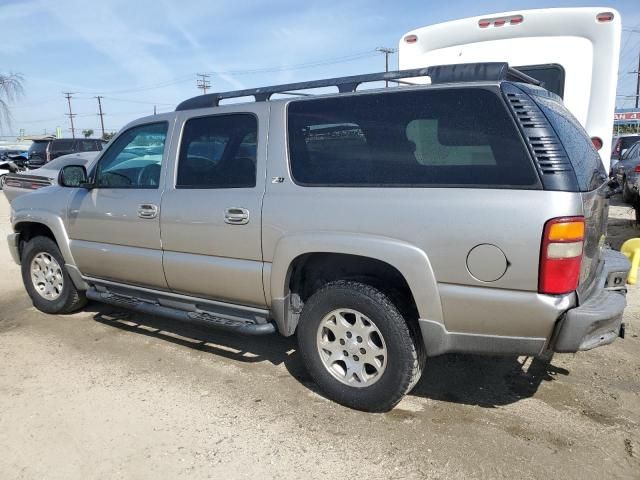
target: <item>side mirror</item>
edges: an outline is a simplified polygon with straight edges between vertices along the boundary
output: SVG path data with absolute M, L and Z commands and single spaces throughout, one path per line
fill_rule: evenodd
M 60 170 L 58 181 L 59 184 L 64 187 L 78 188 L 79 187 L 86 188 L 90 187 L 85 166 L 79 165 L 67 165 Z

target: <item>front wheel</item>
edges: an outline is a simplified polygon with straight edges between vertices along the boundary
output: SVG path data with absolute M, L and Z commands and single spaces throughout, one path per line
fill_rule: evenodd
M 38 310 L 51 314 L 70 313 L 83 307 L 86 303 L 86 299 L 83 293 L 77 290 L 73 284 L 64 266 L 64 261 L 58 247 L 54 241 L 47 237 L 37 236 L 28 241 L 23 248 L 21 259 L 21 268 L 24 285 L 34 305 Z
M 301 354 L 309 373 L 325 394 L 334 401 L 349 407 L 365 411 L 382 412 L 392 409 L 419 380 L 424 364 L 423 346 L 410 326 L 387 296 L 380 291 L 368 285 L 350 281 L 339 281 L 327 284 L 311 296 L 305 304 L 298 328 L 298 341 Z

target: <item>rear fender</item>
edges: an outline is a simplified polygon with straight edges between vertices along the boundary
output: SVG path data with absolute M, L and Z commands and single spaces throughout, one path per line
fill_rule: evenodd
M 442 310 L 436 280 L 429 259 L 424 251 L 408 243 L 392 238 L 361 234 L 337 232 L 308 232 L 284 237 L 278 241 L 267 281 L 270 294 L 272 313 L 282 335 L 292 335 L 297 324 L 297 317 L 291 314 L 289 306 L 289 281 L 293 262 L 301 255 L 312 253 L 332 253 L 353 255 L 372 258 L 386 263 L 398 270 L 403 276 L 408 284 L 416 304 L 420 317 L 443 323 Z

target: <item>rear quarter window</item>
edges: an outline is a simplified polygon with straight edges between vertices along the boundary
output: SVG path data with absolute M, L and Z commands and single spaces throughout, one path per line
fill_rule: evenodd
M 288 136 L 290 168 L 295 183 L 306 186 L 461 187 L 492 188 L 540 188 L 540 184 L 525 144 L 501 98 L 492 89 L 476 88 L 447 88 L 375 93 L 291 102 L 288 107 Z
M 551 124 L 563 145 L 575 172 L 580 191 L 591 191 L 601 186 L 606 173 L 603 163 L 588 134 L 573 115 L 559 102 L 551 98 L 536 95 L 532 96 Z
M 53 141 L 50 146 L 50 151 L 54 152 L 63 151 L 73 150 L 74 141 L 72 140 L 60 140 L 58 141 Z

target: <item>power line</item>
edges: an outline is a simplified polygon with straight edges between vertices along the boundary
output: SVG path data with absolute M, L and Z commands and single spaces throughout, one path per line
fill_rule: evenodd
M 72 113 L 71 103 L 71 99 L 73 94 L 72 92 L 64 92 L 63 94 L 67 100 L 68 104 L 69 112 L 67 115 L 68 116 L 70 120 L 71 128 L 72 138 L 75 138 L 75 131 L 74 127 L 73 118 L 76 115 Z
M 207 93 L 207 89 L 210 88 L 211 84 L 209 80 L 210 75 L 205 73 L 203 74 L 198 73 L 197 76 L 200 77 L 197 81 L 197 88 L 202 90 L 203 91 L 203 95 Z

